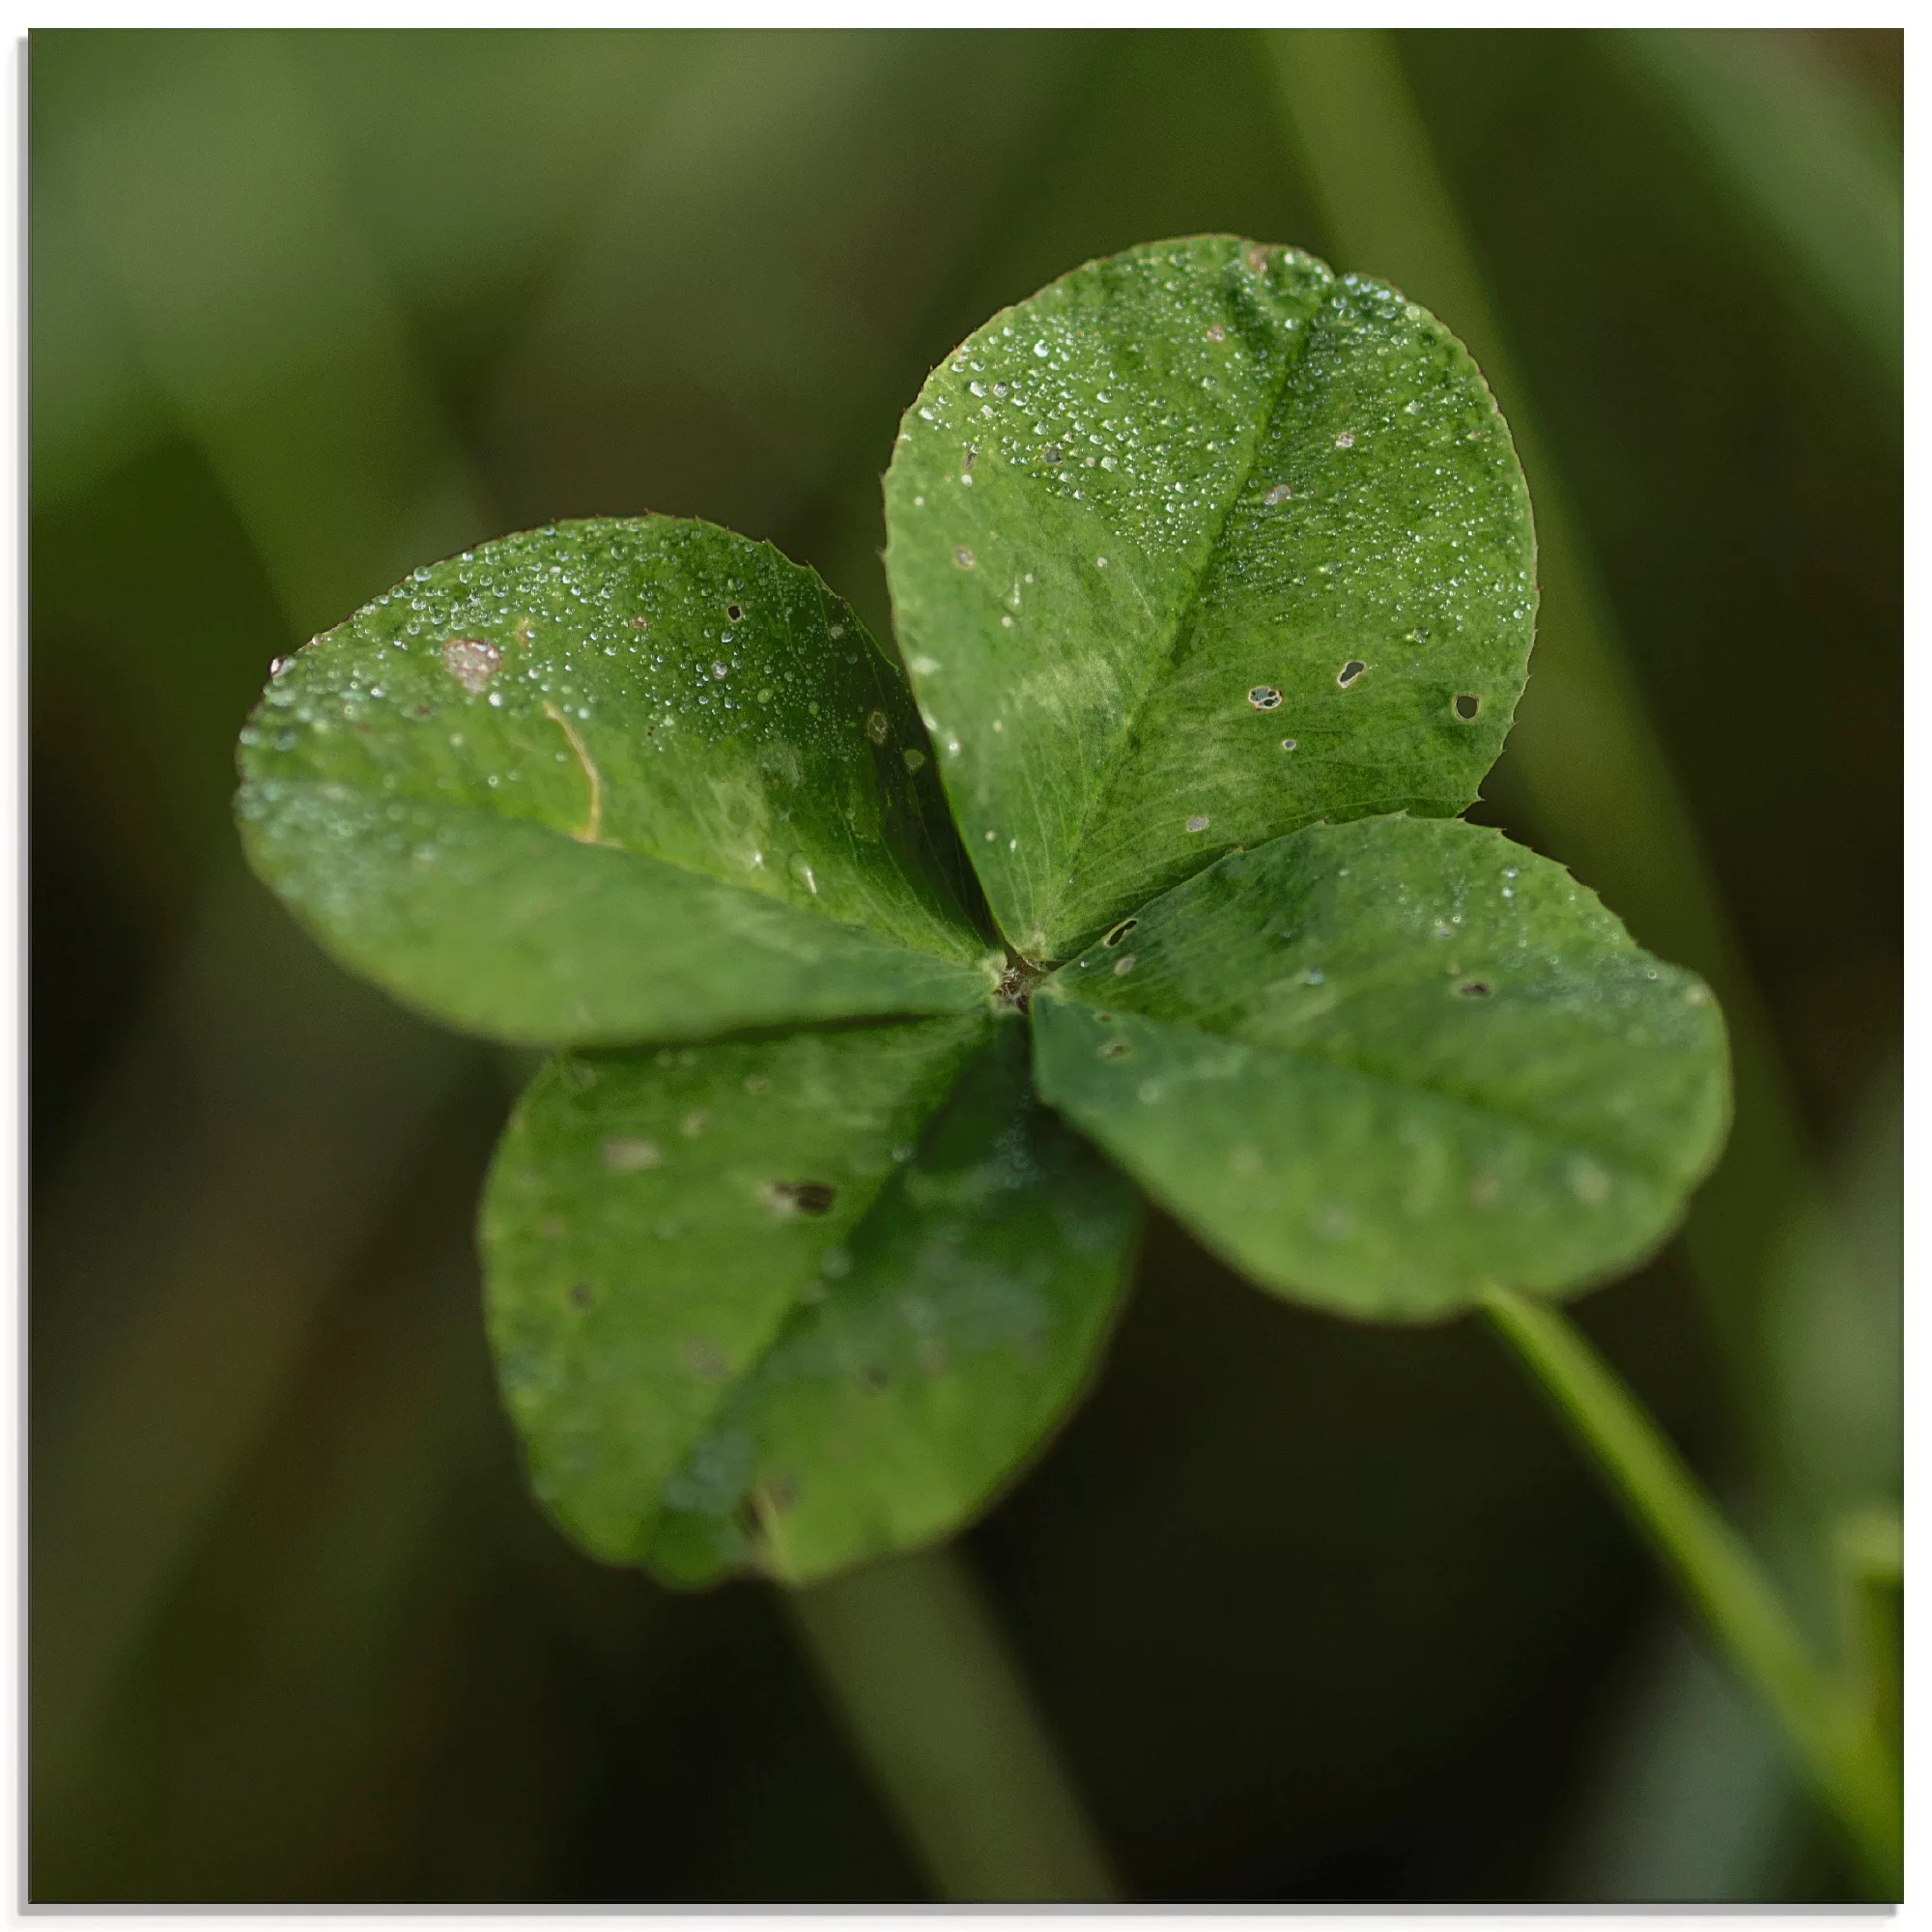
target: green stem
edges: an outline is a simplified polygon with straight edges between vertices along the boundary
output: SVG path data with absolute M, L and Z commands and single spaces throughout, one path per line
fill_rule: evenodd
M 1484 1310 L 1556 1402 L 1633 1517 L 1682 1583 L 1737 1669 L 1761 1695 L 1778 1721 L 1797 1766 L 1850 1834 L 1869 1882 L 1886 1897 L 1899 1896 L 1902 1860 L 1901 1798 L 1891 1758 L 1862 1698 L 1817 1662 L 1760 1566 L 1636 1399 L 1564 1316 L 1553 1307 L 1497 1289 L 1485 1295 Z
M 1118 1901 L 1123 1893 L 1039 1720 L 964 1558 L 947 1548 L 887 1561 L 784 1596 L 806 1650 L 863 1758 L 942 1898 L 952 1901 Z

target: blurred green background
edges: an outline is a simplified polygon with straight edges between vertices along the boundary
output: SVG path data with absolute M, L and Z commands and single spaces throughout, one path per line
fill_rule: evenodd
M 1897 1495 L 1901 833 L 1900 34 L 1253 36 L 1235 33 L 59 33 L 31 38 L 32 658 L 31 1895 L 43 1901 L 912 1900 L 923 1887 L 763 1588 L 677 1597 L 576 1556 L 526 1502 L 483 1349 L 470 1222 L 482 1167 L 520 1068 L 419 1024 L 333 970 L 242 869 L 228 815 L 234 737 L 270 661 L 425 559 L 561 515 L 672 511 L 772 538 L 887 626 L 878 484 L 898 416 L 930 365 L 995 308 L 1094 255 L 1166 234 L 1236 229 L 1396 280 L 1472 339 L 1520 434 L 1545 533 L 1547 690 L 1584 643 L 1622 680 L 1551 753 L 1536 692 L 1480 813 L 1570 863 L 1662 951 L 1728 948 L 1727 1008 L 1763 1017 L 1733 1163 L 1689 1242 L 1581 1305 L 1584 1321 L 1824 1618 L 1822 1549 L 1837 1512 Z M 1845 1897 L 1840 1853 L 1534 1392 L 1476 1325 L 1375 1331 L 1267 1302 L 1157 1223 L 1102 1382 L 1064 1436 L 966 1544 L 1132 1894 L 1148 1901 Z M 1601 782 L 1581 819 L 1548 771 Z M 1618 765 L 1616 733 L 1662 755 Z

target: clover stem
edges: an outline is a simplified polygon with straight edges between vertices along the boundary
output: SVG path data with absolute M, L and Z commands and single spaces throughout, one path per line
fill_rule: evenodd
M 1116 1901 L 1122 1894 L 1102 1845 L 1086 1818 L 963 1555 L 943 1548 L 893 1559 L 782 1595 L 806 1650 L 862 1757 L 942 1899 L 952 1901 Z
M 1798 1768 L 1849 1833 L 1867 1879 L 1883 1897 L 1900 1896 L 1903 1819 L 1897 1773 L 1871 1712 L 1853 1685 L 1818 1662 L 1758 1562 L 1644 1408 L 1572 1322 L 1552 1306 L 1496 1289 L 1484 1296 L 1484 1311 L 1554 1400 L 1636 1523 L 1677 1576 L 1732 1662 L 1775 1714 Z

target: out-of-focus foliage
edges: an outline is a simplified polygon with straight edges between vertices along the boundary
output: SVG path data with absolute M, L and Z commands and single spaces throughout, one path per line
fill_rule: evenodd
M 437 1035 L 344 979 L 242 874 L 228 822 L 232 744 L 270 661 L 430 557 L 563 514 L 702 514 L 810 561 L 882 632 L 880 478 L 904 399 L 964 332 L 1067 266 L 1156 234 L 1236 230 L 1339 255 L 1282 134 L 1264 50 L 1230 35 L 37 35 L 32 43 L 34 550 L 33 1867 L 41 1899 L 895 1898 L 918 1885 L 763 1594 L 745 1586 L 688 1601 L 572 1556 L 525 1499 L 483 1348 L 470 1228 L 483 1164 L 522 1070 Z M 971 1541 L 1067 1759 L 1141 1897 L 1538 1898 L 1677 1885 L 1667 1860 L 1589 1862 L 1590 1826 L 1626 1803 L 1615 1741 L 1662 1600 L 1639 1554 L 1509 1364 L 1465 1324 L 1392 1335 L 1270 1306 L 1157 1223 L 1105 1379 L 1069 1433 Z M 1417 34 L 1396 43 L 1728 908 L 1814 1148 L 1837 1149 L 1888 1060 L 1899 1013 L 1899 433 L 1883 362 L 1776 219 L 1777 186 L 1617 43 L 1580 35 Z M 1588 1323 L 1706 1468 L 1752 1480 L 1701 1316 L 1669 1257 L 1593 1304 Z M 1880 136 L 1808 180 L 1868 181 L 1897 138 L 1900 37 L 1824 34 L 1700 42 L 1735 79 L 1774 60 L 1797 139 L 1830 144 L 1846 114 Z M 1844 1873 L 1751 1798 L 1754 1759 L 1714 1720 L 1697 1788 L 1757 1849 L 1690 1880 L 1716 1891 L 1837 1896 Z M 1806 1469 L 1867 1471 L 1894 1372 L 1834 1324 L 1833 1383 L 1789 1405 Z M 1833 1294 L 1885 1316 L 1883 1234 Z M 1491 793 L 1515 836 L 1539 842 L 1504 757 Z M 1876 1229 L 1898 1174 L 1884 1152 L 1865 1164 Z

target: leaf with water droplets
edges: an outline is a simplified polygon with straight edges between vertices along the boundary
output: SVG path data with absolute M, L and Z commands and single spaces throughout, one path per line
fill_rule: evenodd
M 1465 808 L 1500 749 L 1524 680 L 1536 602 L 1530 505 L 1506 427 L 1469 355 L 1434 317 L 1378 282 L 1333 273 L 1300 252 L 1214 236 L 1147 245 L 1078 270 L 983 326 L 932 375 L 904 422 L 886 485 L 888 563 L 899 633 L 954 811 L 1003 932 L 1028 957 L 1055 959 L 1230 845 L 1254 845 L 1313 822 L 1405 810 L 1445 816 Z
M 761 1040 L 560 1058 L 540 1074 L 520 1103 L 495 1161 L 482 1217 L 491 1333 L 507 1403 L 524 1439 L 533 1489 L 570 1536 L 605 1560 L 646 1563 L 668 1580 L 691 1584 L 748 1569 L 798 1582 L 949 1534 L 988 1502 L 1064 1416 L 1094 1368 L 1119 1300 L 1137 1213 L 1132 1188 L 1032 1097 L 1024 1025 L 1012 1014 L 936 1019 Z
M 542 1041 L 696 1037 L 751 1025 L 884 1013 L 961 1010 L 983 1000 L 998 971 L 966 907 L 978 904 L 902 673 L 816 576 L 765 546 L 700 523 L 654 519 L 577 522 L 503 539 L 423 570 L 300 652 L 274 674 L 243 735 L 239 813 L 251 862 L 338 958 L 441 1019 L 497 1037 Z
M 1234 1265 L 1286 1296 L 1353 1316 L 1395 1321 L 1437 1320 L 1469 1307 L 1486 1284 L 1560 1294 L 1623 1272 L 1662 1241 L 1720 1150 L 1730 1110 L 1723 1023 L 1702 981 L 1643 952 L 1597 899 L 1559 867 L 1466 822 L 1395 816 L 1307 829 L 1219 863 L 1141 909 L 1132 931 L 1133 970 L 1118 975 L 1116 950 L 1099 941 L 1039 987 L 1033 1000 L 1039 1091 Z

